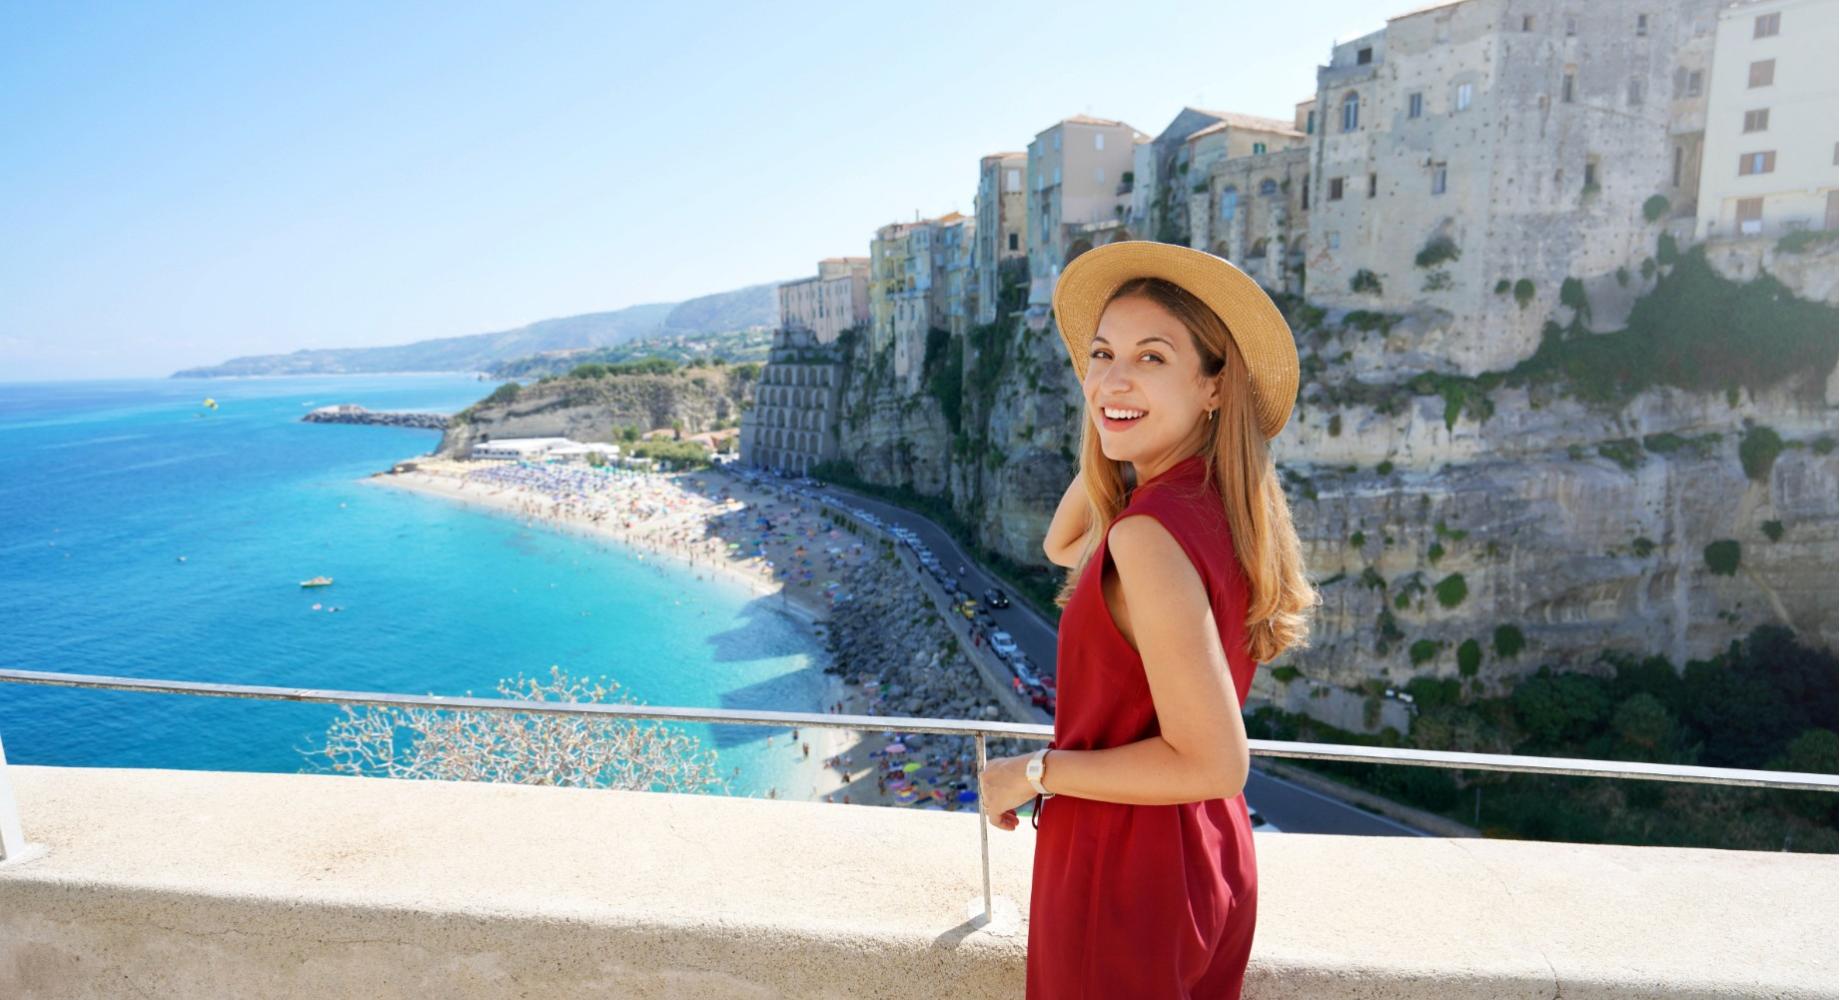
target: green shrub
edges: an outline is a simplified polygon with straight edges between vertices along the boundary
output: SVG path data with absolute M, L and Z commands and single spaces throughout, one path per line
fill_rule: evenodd
M 1371 589 L 1385 590 L 1386 586 L 1385 580 L 1372 565 L 1363 568 L 1360 580 L 1362 585 Z
M 1364 268 L 1357 271 L 1350 279 L 1351 292 L 1376 295 L 1381 295 L 1383 291 L 1381 283 L 1377 275 L 1371 270 Z
M 1661 219 L 1669 209 L 1671 203 L 1665 196 L 1657 194 L 1651 196 L 1643 202 L 1642 210 L 1645 220 L 1652 223 Z
M 1358 549 L 1364 546 L 1365 540 L 1364 532 L 1357 530 L 1349 536 L 1349 545 Z
M 1412 643 L 1409 648 L 1409 654 L 1411 662 L 1415 667 L 1435 658 L 1442 643 L 1428 639 L 1421 639 Z
M 1743 285 L 1727 281 L 1713 270 L 1697 246 L 1632 307 L 1626 331 L 1565 339 L 1554 326 L 1533 357 L 1516 366 L 1512 376 L 1562 379 L 1577 397 L 1599 403 L 1619 402 L 1654 384 L 1707 392 L 1739 387 L 1763 388 L 1799 373 L 1830 371 L 1840 353 L 1840 340 L 1833 335 L 1840 318 L 1832 306 L 1797 299 L 1767 273 Z
M 1434 592 L 1440 605 L 1446 608 L 1453 608 L 1459 605 L 1467 595 L 1467 588 L 1466 583 L 1462 575 L 1458 573 L 1453 573 L 1440 580 L 1434 587 Z
M 1299 669 L 1294 666 L 1286 664 L 1271 669 L 1270 673 L 1274 680 L 1282 684 L 1288 684 L 1301 676 Z
M 1784 531 L 1782 521 L 1773 519 L 1765 521 L 1761 524 L 1761 529 L 1771 542 L 1779 541 Z
M 1810 448 L 1814 453 L 1824 455 L 1834 453 L 1836 446 L 1836 438 L 1831 435 L 1823 435 L 1810 442 Z
M 1642 463 L 1642 448 L 1634 439 L 1624 438 L 1600 443 L 1596 449 L 1599 455 L 1610 459 L 1625 469 L 1634 469 Z
M 1383 330 L 1390 325 L 1387 316 L 1382 313 L 1366 310 L 1354 310 L 1347 313 L 1344 318 L 1344 325 L 1366 332 L 1370 332 L 1377 329 Z
M 1620 287 L 1627 287 L 1630 280 L 1630 273 L 1626 267 L 1619 267 L 1615 273 L 1615 277 Z
M 1734 575 L 1740 563 L 1740 544 L 1737 540 L 1725 539 L 1712 542 L 1706 546 L 1703 552 L 1705 562 L 1713 574 L 1728 576 Z
M 1652 540 L 1644 536 L 1638 536 L 1631 543 L 1632 550 L 1637 557 L 1647 557 L 1655 549 L 1656 545 Z
M 1507 278 L 1499 279 L 1494 288 L 1494 293 L 1498 295 L 1506 295 L 1511 291 L 1512 284 Z
M 1640 269 L 1642 276 L 1645 281 L 1652 279 L 1657 269 L 1655 260 L 1652 256 L 1644 258 L 1641 264 Z
M 521 390 L 521 385 L 516 382 L 507 382 L 497 387 L 494 391 L 483 400 L 484 405 L 507 403 L 515 400 Z
M 1747 477 L 1756 481 L 1763 481 L 1767 479 L 1774 462 L 1785 446 L 1779 435 L 1771 428 L 1757 424 L 1747 429 L 1739 445 L 1739 456 Z
M 1678 243 L 1670 232 L 1663 231 L 1659 236 L 1657 242 L 1657 252 L 1656 256 L 1658 263 L 1665 266 L 1675 264 L 1679 257 Z
M 1342 429 L 1342 416 L 1338 413 L 1331 416 L 1327 428 L 1328 434 L 1332 437 L 1339 437 Z
M 1416 256 L 1415 265 L 1420 268 L 1429 268 L 1446 261 L 1459 259 L 1460 255 L 1459 247 L 1447 235 L 1439 234 L 1430 238 Z
M 1444 556 L 1445 550 L 1441 544 L 1434 542 L 1427 551 L 1427 559 L 1433 566 Z
M 1776 242 L 1776 249 L 1780 252 L 1800 254 L 1816 248 L 1833 245 L 1840 240 L 1840 230 L 1827 229 L 1825 230 L 1803 230 L 1787 233 Z
M 1390 460 L 1382 460 L 1376 467 L 1377 473 L 1382 476 L 1388 475 L 1394 470 L 1394 463 Z
M 1481 660 L 1481 650 L 1480 645 L 1476 639 L 1470 637 L 1460 644 L 1457 651 L 1457 658 L 1459 673 L 1462 677 L 1470 677 L 1477 674 Z
M 1518 627 L 1510 624 L 1505 624 L 1496 627 L 1493 633 L 1493 646 L 1498 658 L 1513 658 L 1525 648 L 1525 636 Z
M 1580 280 L 1574 277 L 1567 277 L 1562 283 L 1560 291 L 1560 304 L 1572 310 L 1574 315 L 1573 324 L 1575 328 L 1588 323 L 1591 315 L 1589 299 Z

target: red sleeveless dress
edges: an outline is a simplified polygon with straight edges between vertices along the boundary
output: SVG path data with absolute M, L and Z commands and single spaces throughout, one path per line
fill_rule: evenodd
M 1124 804 L 1059 795 L 1036 801 L 1037 840 L 1033 862 L 1026 987 L 1029 1000 L 1097 998 L 1239 998 L 1255 929 L 1257 864 L 1244 795 L 1171 805 Z M 1058 691 L 1053 748 L 1089 750 L 1124 746 L 1160 732 L 1141 658 L 1117 628 L 1100 589 L 1106 549 L 1103 537 L 1077 582 L 1060 620 L 1057 657 Z M 1247 698 L 1255 665 L 1244 648 L 1247 589 L 1216 488 L 1205 481 L 1205 461 L 1198 453 L 1136 486 L 1119 518 L 1142 515 L 1155 517 L 1185 550 L 1207 590 L 1239 702 Z

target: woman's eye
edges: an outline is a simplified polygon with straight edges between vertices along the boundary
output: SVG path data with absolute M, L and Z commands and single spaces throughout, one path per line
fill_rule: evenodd
M 1096 358 L 1106 353 L 1104 349 L 1100 348 L 1094 348 L 1089 354 L 1089 358 Z

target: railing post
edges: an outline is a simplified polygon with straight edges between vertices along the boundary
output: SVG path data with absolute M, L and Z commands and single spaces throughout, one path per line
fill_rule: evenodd
M 978 825 L 980 832 L 984 913 L 984 923 L 988 926 L 994 919 L 990 878 L 989 837 L 989 822 L 985 814 L 985 803 L 980 780 L 978 806 Z M 977 773 L 982 776 L 986 765 L 986 734 L 981 731 L 975 734 L 976 762 Z M 0 761 L 0 770 L 4 762 Z
M 17 804 L 8 773 L 3 742 L 0 742 L 0 862 L 24 856 L 25 842 Z

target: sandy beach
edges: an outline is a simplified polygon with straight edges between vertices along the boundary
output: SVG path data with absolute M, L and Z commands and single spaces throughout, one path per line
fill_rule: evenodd
M 721 574 L 776 602 L 822 636 L 836 595 L 845 593 L 841 578 L 850 569 L 879 552 L 879 545 L 838 528 L 819 505 L 765 481 L 757 486 L 723 469 L 673 473 L 598 470 L 573 464 L 530 465 L 507 461 L 462 461 L 418 458 L 413 471 L 377 474 L 363 481 L 417 492 L 515 517 L 556 530 L 612 539 L 647 555 L 673 560 L 697 573 Z M 904 767 L 905 754 L 884 752 L 889 742 L 884 732 L 827 730 L 775 735 L 775 744 L 794 756 L 795 787 L 769 789 L 768 797 L 876 805 L 924 804 L 934 799 L 902 794 L 883 778 Z M 879 693 L 872 682 L 859 687 L 826 673 L 825 711 L 834 714 L 882 715 Z M 961 762 L 940 776 L 964 778 L 970 771 Z M 945 809 L 973 809 L 976 805 L 946 801 Z

